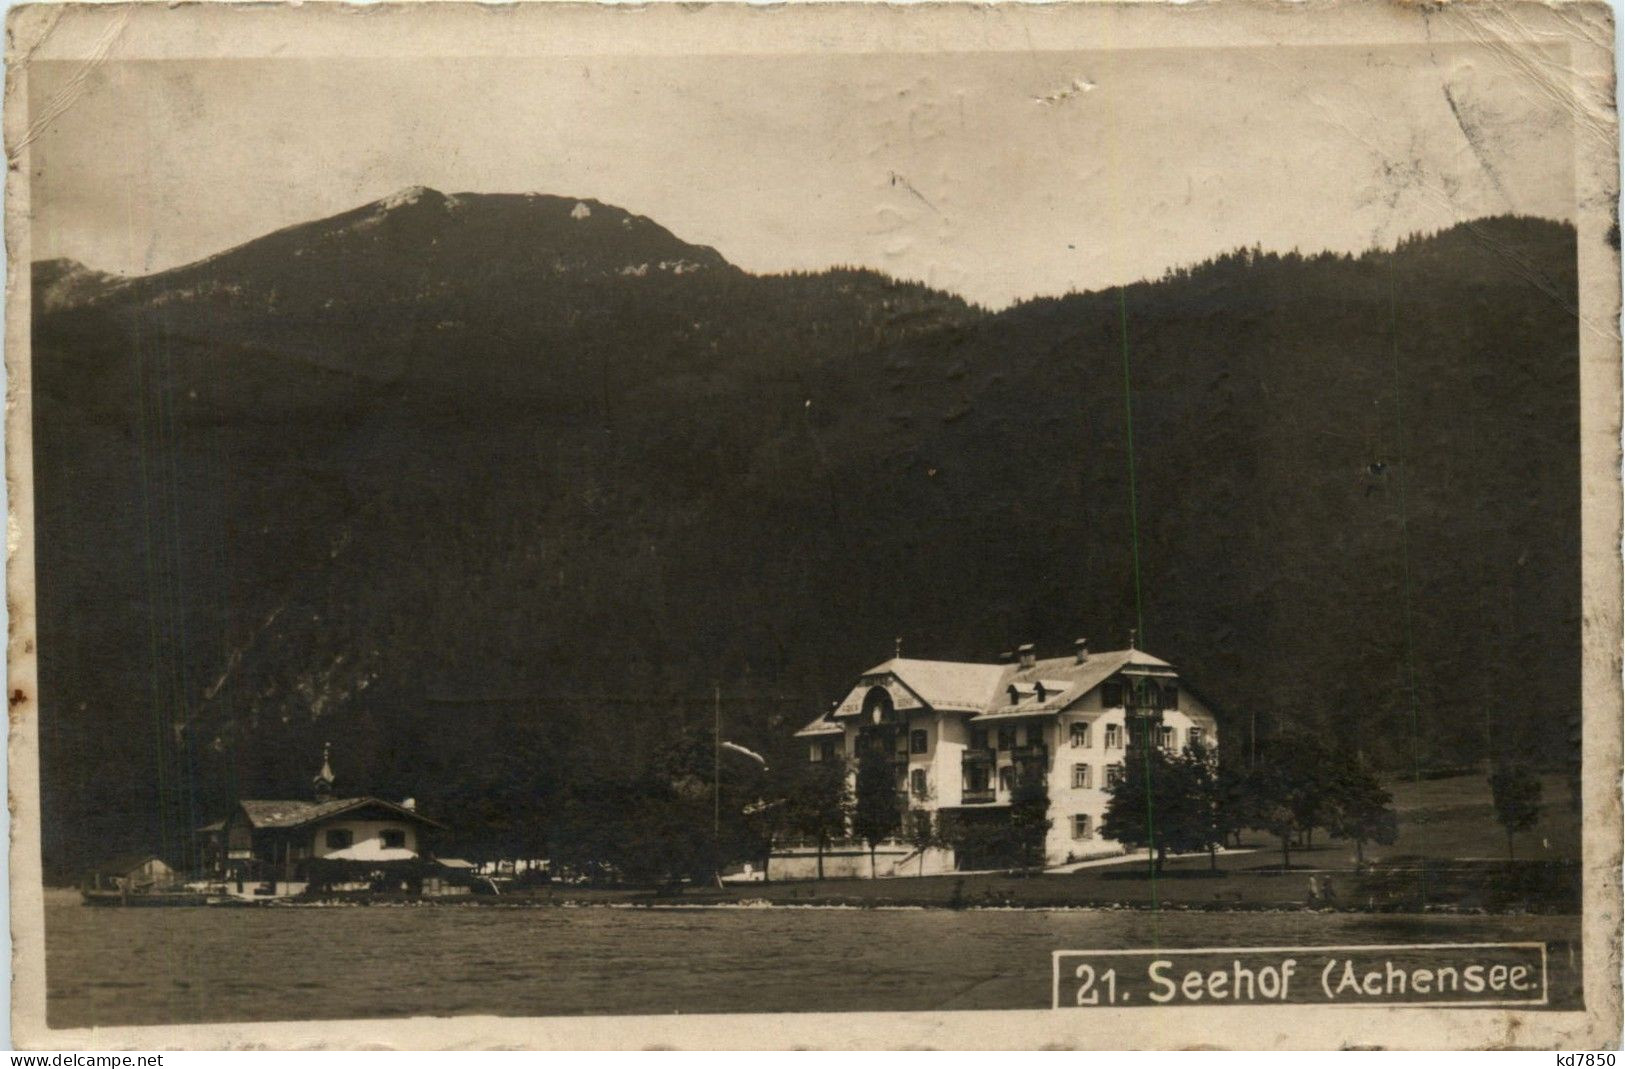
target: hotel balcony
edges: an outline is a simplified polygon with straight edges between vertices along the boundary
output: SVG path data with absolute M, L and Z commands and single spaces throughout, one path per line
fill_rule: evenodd
M 962 804 L 968 805 L 979 804 L 990 804 L 994 802 L 996 793 L 992 787 L 981 789 L 965 788 L 962 793 Z
M 1040 744 L 1017 745 L 1009 751 L 1013 762 L 1032 762 L 1039 761 L 1047 763 L 1049 754 L 1047 746 Z
M 990 747 L 973 749 L 968 747 L 962 753 L 962 764 L 995 764 L 997 758 L 996 751 Z

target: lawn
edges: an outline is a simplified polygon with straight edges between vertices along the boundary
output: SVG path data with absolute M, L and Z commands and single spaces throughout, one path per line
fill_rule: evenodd
M 1388 784 L 1400 822 L 1400 839 L 1394 846 L 1377 849 L 1377 855 L 1388 857 L 1410 856 L 1505 859 L 1507 848 L 1505 831 L 1495 822 L 1487 778 L 1479 775 L 1417 782 L 1404 781 Z M 1542 776 L 1542 814 L 1535 828 L 1515 836 L 1514 846 L 1518 859 L 1543 860 L 1574 860 L 1580 857 L 1580 814 L 1571 806 L 1568 786 L 1561 775 Z

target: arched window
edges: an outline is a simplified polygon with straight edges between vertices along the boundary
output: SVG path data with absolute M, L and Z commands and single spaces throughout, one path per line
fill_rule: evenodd
M 864 719 L 871 724 L 889 723 L 895 718 L 894 703 L 890 694 L 884 687 L 875 686 L 868 691 L 864 699 L 863 710 Z

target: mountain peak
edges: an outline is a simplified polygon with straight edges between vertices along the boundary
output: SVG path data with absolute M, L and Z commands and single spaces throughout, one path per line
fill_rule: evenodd
M 89 302 L 124 281 L 120 276 L 97 270 L 71 258 L 61 257 L 34 262 L 30 271 L 38 311 L 47 313 Z
M 444 204 L 448 202 L 448 198 L 438 191 L 423 185 L 414 185 L 402 189 L 375 202 L 374 207 L 383 211 L 389 211 L 423 202 L 434 204 Z
M 670 278 L 732 267 L 713 248 L 686 243 L 655 222 L 596 199 L 538 193 L 444 193 L 424 185 L 414 185 L 332 216 L 287 227 L 194 263 L 131 280 L 105 278 L 71 265 L 46 264 L 36 268 L 36 292 L 46 294 L 45 307 L 66 306 L 116 290 L 129 301 L 190 304 L 202 302 L 295 316 L 342 314 L 345 307 L 451 299 L 452 294 L 487 291 L 494 273 L 534 296 L 543 287 L 589 282 L 648 286 L 634 279 Z

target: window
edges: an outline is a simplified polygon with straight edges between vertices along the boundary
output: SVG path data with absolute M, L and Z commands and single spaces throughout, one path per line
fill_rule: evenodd
M 1092 838 L 1093 833 L 1091 816 L 1087 814 L 1075 814 L 1072 819 L 1072 838 L 1081 840 Z
M 971 731 L 970 740 L 970 749 L 983 750 L 988 749 L 989 738 L 987 730 L 978 728 Z
M 909 737 L 909 748 L 911 754 L 923 754 L 927 753 L 928 735 L 927 730 L 917 729 L 911 731 Z
M 1102 705 L 1107 708 L 1115 708 L 1123 705 L 1123 684 L 1117 680 L 1105 684 L 1102 689 Z
M 841 744 L 833 739 L 826 739 L 821 742 L 821 760 L 829 762 L 836 760 L 837 752 L 837 746 Z
M 327 829 L 324 837 L 325 845 L 328 850 L 339 850 L 349 848 L 353 843 L 353 834 L 351 829 Z
M 999 788 L 1006 792 L 1012 791 L 1014 787 L 1014 770 L 1012 766 L 1007 766 L 999 769 Z
M 1082 722 L 1076 722 L 1070 725 L 1070 743 L 1073 748 L 1089 748 L 1091 744 L 1090 724 Z
M 406 849 L 406 835 L 403 829 L 383 829 L 380 834 L 381 846 L 385 849 Z
M 1087 764 L 1074 764 L 1072 771 L 1072 788 L 1092 788 L 1091 766 Z
M 1164 709 L 1179 709 L 1178 701 L 1179 691 L 1177 685 L 1170 684 L 1163 687 L 1163 705 Z
M 894 703 L 890 694 L 882 687 L 877 686 L 871 688 L 865 697 L 863 705 L 863 721 L 872 724 L 892 723 L 896 719 Z
M 1026 744 L 1029 746 L 1042 746 L 1044 742 L 1043 724 L 1032 724 L 1027 726 L 1026 731 Z
M 975 764 L 964 769 L 965 779 L 964 788 L 968 791 L 986 791 L 989 787 L 989 771 L 986 764 Z
M 1105 776 L 1105 783 L 1108 788 L 1114 788 L 1122 782 L 1124 775 L 1124 769 L 1122 763 L 1115 763 L 1107 766 Z
M 913 769 L 910 774 L 910 788 L 913 795 L 917 798 L 925 798 L 927 791 L 927 784 L 926 773 L 924 769 Z
M 1159 743 L 1162 749 L 1172 749 L 1175 745 L 1175 734 L 1173 726 L 1163 725 L 1160 728 L 1160 736 Z
M 1198 747 L 1205 746 L 1205 736 L 1204 729 L 1198 726 L 1192 726 L 1188 732 L 1188 745 L 1194 748 Z
M 1008 751 L 1015 748 L 1015 729 L 1009 726 L 999 727 L 997 734 L 999 749 Z
M 809 745 L 809 761 L 813 762 L 817 762 L 823 759 L 823 748 L 820 743 L 814 742 Z
M 1106 749 L 1121 749 L 1123 745 L 1122 726 L 1118 724 L 1107 724 L 1105 731 L 1105 739 L 1104 744 Z

